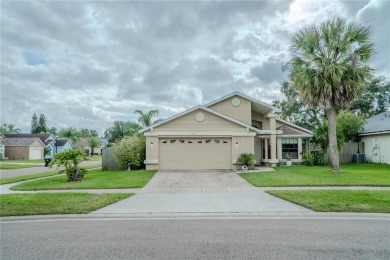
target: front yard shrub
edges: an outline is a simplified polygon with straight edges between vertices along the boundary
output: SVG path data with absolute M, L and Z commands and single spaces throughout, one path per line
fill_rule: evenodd
M 78 164 L 85 160 L 86 160 L 86 158 L 84 154 L 81 150 L 77 149 L 69 149 L 62 152 L 55 154 L 53 159 L 50 163 L 49 167 L 51 168 L 52 166 L 56 164 L 58 169 L 61 165 L 65 167 L 65 169 L 59 171 L 59 173 L 66 173 L 68 182 L 77 181 L 82 181 L 84 174 L 88 171 L 84 168 L 78 166 Z
M 118 141 L 112 148 L 113 153 L 117 162 L 118 162 L 120 168 L 125 169 L 130 165 L 131 169 L 141 169 L 144 165 L 144 161 L 146 157 L 146 142 L 145 137 L 141 136 L 127 136 Z
M 246 165 L 248 167 L 253 166 L 255 163 L 256 162 L 254 154 L 250 153 L 243 153 L 238 156 L 237 161 L 236 163 L 240 165 Z
M 313 165 L 320 166 L 325 165 L 325 155 L 323 152 L 317 151 L 314 151 L 310 152 L 305 152 L 302 157 L 302 165 L 309 166 L 315 166 Z

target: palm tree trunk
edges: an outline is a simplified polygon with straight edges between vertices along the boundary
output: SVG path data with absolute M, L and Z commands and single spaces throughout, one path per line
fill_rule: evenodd
M 337 146 L 337 142 L 336 121 L 336 112 L 334 107 L 327 109 L 328 121 L 328 135 L 329 143 L 328 147 L 329 155 L 329 162 L 332 168 L 333 173 L 334 172 L 338 172 L 339 170 L 339 154 Z

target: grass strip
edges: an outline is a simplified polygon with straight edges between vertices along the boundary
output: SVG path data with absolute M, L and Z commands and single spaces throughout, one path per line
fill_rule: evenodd
M 304 166 L 282 167 L 276 167 L 276 172 L 241 173 L 240 176 L 256 187 L 300 186 L 390 186 L 390 165 L 382 164 L 349 164 L 347 165 L 341 165 L 341 169 L 339 173 L 333 173 L 330 168 L 330 166 Z
M 81 182 L 66 182 L 66 176 L 61 176 L 28 182 L 11 187 L 11 190 L 51 190 L 74 189 L 109 189 L 132 188 L 142 188 L 152 177 L 155 173 L 155 170 L 113 171 L 90 170 Z
M 0 180 L 0 184 L 6 184 L 18 182 L 35 179 L 51 176 L 55 175 L 59 175 L 57 171 L 50 171 L 52 172 L 48 172 L 33 174 L 21 176 L 12 177 L 8 178 L 1 178 Z
M 102 194 L 74 193 L 39 193 L 37 194 L 16 194 L 0 195 L 0 216 L 13 216 L 36 215 L 72 214 L 85 214 L 134 195 L 130 193 Z
M 265 192 L 275 196 L 302 206 L 319 212 L 354 212 L 377 213 L 390 213 L 390 191 L 380 191 L 358 190 L 313 190 L 281 191 L 274 191 L 270 190 Z

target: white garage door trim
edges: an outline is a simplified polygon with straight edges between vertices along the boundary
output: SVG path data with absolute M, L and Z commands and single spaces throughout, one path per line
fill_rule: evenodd
M 160 138 L 159 143 L 159 169 L 231 169 L 232 165 L 231 152 L 231 138 Z
M 43 159 L 43 148 L 30 148 L 29 159 L 32 160 L 39 159 Z

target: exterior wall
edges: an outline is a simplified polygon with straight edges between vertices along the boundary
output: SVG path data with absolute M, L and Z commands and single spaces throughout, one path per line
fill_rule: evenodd
M 206 132 L 246 132 L 246 128 L 229 121 L 218 116 L 210 113 L 201 109 L 192 112 L 183 116 L 161 125 L 154 128 L 152 132 L 197 132 L 201 131 Z M 196 113 L 202 113 L 206 116 L 203 121 L 199 122 L 195 119 Z
M 361 136 L 361 141 L 364 142 L 365 152 L 366 156 L 366 160 L 369 162 L 390 164 L 390 134 L 383 134 L 379 135 Z
M 260 121 L 262 125 L 261 129 L 264 130 L 269 130 L 270 128 L 270 119 L 265 117 L 267 115 L 263 115 L 259 113 L 252 111 L 251 113 L 253 121 Z M 251 121 L 251 125 L 256 125 L 256 122 L 252 122 Z M 276 127 L 278 127 L 277 125 Z
M 250 153 L 254 154 L 254 137 L 232 137 L 232 160 L 233 166 L 232 164 L 232 169 L 237 168 L 237 165 L 234 164 L 236 163 L 238 156 L 242 153 Z
M 248 100 L 238 96 L 234 96 L 227 99 L 217 103 L 209 107 L 211 109 L 217 112 L 218 112 L 245 123 L 249 125 L 252 125 L 251 113 L 251 101 Z M 236 107 L 232 105 L 232 99 L 234 99 L 235 98 L 239 98 L 240 100 L 240 105 Z
M 145 159 L 146 168 L 147 170 L 151 170 L 158 169 L 159 149 L 159 138 L 157 137 L 152 137 L 148 136 L 147 138 L 146 136 L 146 161 Z
M 11 160 L 16 159 L 28 159 L 29 157 L 29 146 L 6 146 L 5 153 L 5 157 L 9 157 L 7 158 Z
M 5 146 L 4 145 L 0 145 L 0 155 L 3 157 L 5 157 Z

